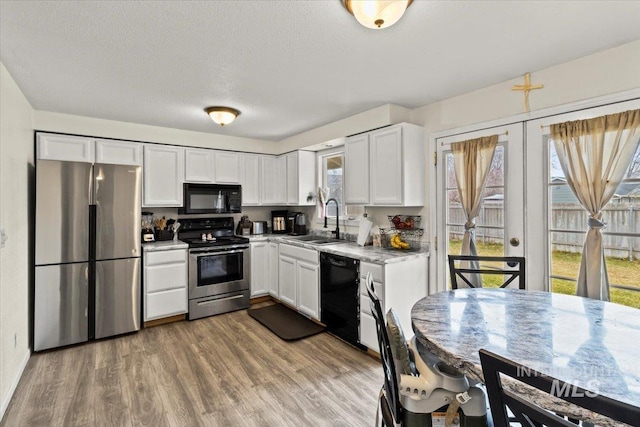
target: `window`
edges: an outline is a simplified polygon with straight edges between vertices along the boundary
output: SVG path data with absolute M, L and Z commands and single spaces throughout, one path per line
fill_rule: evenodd
M 344 152 L 342 146 L 338 149 L 326 150 L 318 153 L 319 159 L 320 180 L 322 188 L 328 189 L 328 198 L 335 198 L 338 202 L 339 208 L 334 203 L 328 204 L 326 215 L 331 218 L 336 216 L 336 209 L 339 209 L 341 219 L 354 218 L 364 212 L 364 207 L 357 205 L 345 205 L 343 201 Z M 318 218 L 320 218 L 320 212 L 318 212 Z

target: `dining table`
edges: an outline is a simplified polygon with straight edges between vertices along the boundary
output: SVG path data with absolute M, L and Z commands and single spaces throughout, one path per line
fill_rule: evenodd
M 527 369 L 522 372 L 547 375 L 621 402 L 640 407 L 640 310 L 614 303 L 587 298 L 548 292 L 515 289 L 466 288 L 432 294 L 417 301 L 411 311 L 412 326 L 417 340 L 440 360 L 457 369 L 473 381 L 484 382 L 479 350 L 485 349 L 511 360 Z M 503 380 L 504 386 L 536 404 L 566 416 L 604 426 L 621 426 L 619 422 L 577 406 L 508 378 Z

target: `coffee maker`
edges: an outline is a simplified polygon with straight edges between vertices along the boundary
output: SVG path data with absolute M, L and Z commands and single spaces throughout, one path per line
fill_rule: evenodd
M 272 233 L 277 234 L 282 234 L 287 233 L 287 226 L 288 210 L 277 210 L 275 211 L 271 211 L 272 217 Z
M 289 212 L 287 222 L 287 233 L 295 235 L 303 235 L 307 234 L 306 223 L 306 215 L 302 212 Z

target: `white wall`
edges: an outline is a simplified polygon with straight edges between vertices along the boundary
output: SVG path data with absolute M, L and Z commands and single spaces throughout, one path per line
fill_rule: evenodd
M 33 122 L 34 110 L 0 61 L 0 227 L 6 229 L 9 238 L 4 248 L 0 249 L 0 403 L 0 420 L 4 413 L 30 354 L 29 343 L 29 311 L 28 307 L 30 260 L 29 254 L 30 240 L 30 227 L 29 223 L 30 197 L 33 191 Z

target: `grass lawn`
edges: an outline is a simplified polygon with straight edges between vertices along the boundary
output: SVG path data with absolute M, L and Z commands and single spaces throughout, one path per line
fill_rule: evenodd
M 640 260 L 630 261 L 626 259 L 614 258 L 610 257 L 606 259 L 609 278 L 610 283 L 631 286 L 640 288 Z M 581 254 L 577 253 L 554 251 L 552 257 L 552 275 L 577 279 L 580 262 Z M 611 301 L 640 309 L 640 292 L 611 288 Z M 552 292 L 566 294 L 575 295 L 575 281 L 558 279 L 552 279 Z M 495 256 L 504 256 L 503 246 L 499 244 L 489 244 L 477 243 L 478 255 Z M 453 240 L 449 242 L 450 253 L 459 255 L 461 247 L 461 240 Z M 483 283 L 485 287 L 492 287 L 499 286 L 501 277 L 488 277 Z

